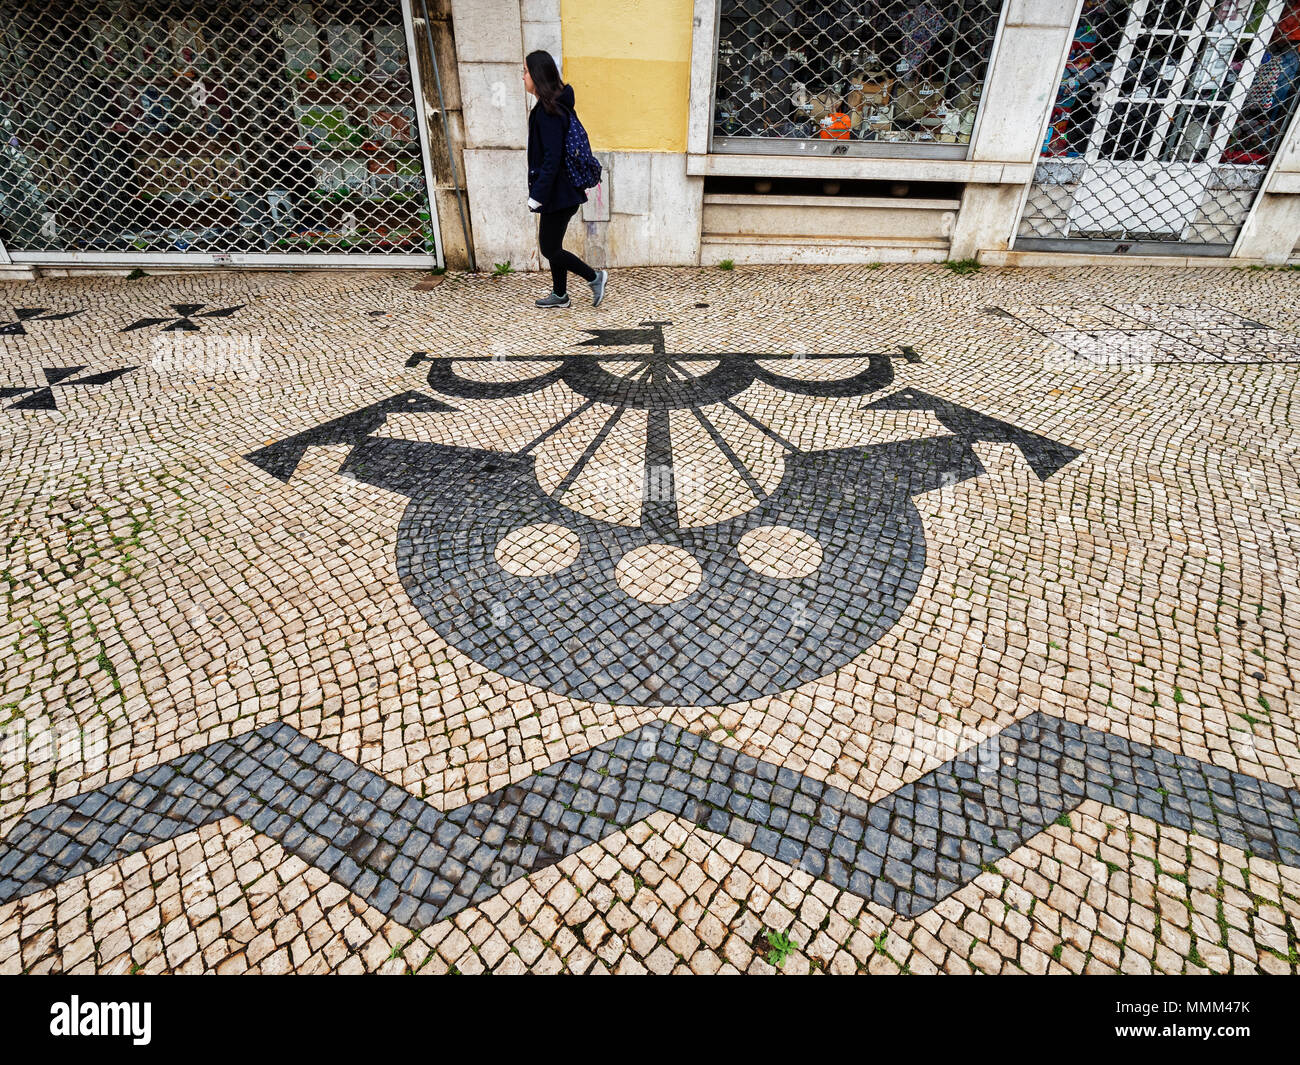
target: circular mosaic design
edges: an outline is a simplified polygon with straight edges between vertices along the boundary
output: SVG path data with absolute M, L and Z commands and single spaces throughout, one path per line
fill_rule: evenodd
M 781 579 L 790 579 L 810 576 L 821 564 L 823 556 L 821 547 L 815 538 L 787 526 L 766 526 L 750 530 L 742 536 L 737 546 L 738 553 L 747 566 L 763 576 Z
M 856 449 L 791 456 L 779 488 L 750 512 L 717 525 L 654 531 L 602 522 L 564 507 L 539 490 L 530 456 L 505 456 L 408 441 L 371 441 L 365 457 L 413 499 L 399 526 L 397 569 L 414 604 L 440 636 L 491 670 L 576 698 L 635 705 L 716 705 L 772 694 L 833 671 L 855 658 L 891 628 L 915 593 L 925 562 L 925 535 L 910 493 L 921 486 L 899 476 L 901 455 L 887 450 L 870 456 Z M 687 597 L 668 603 L 638 601 L 620 586 L 618 566 L 629 554 L 652 547 L 680 549 L 699 567 L 699 586 Z M 578 556 L 563 572 L 524 577 L 509 572 L 496 562 L 496 546 L 514 530 L 544 523 L 570 529 L 582 543 Z M 775 526 L 794 530 L 822 545 L 822 564 L 806 576 L 773 578 L 742 562 L 739 545 L 748 532 Z M 915 445 L 944 453 L 907 455 L 908 464 L 948 466 L 959 460 L 959 445 L 941 439 Z
M 580 549 L 580 541 L 573 531 L 562 526 L 548 523 L 540 523 L 515 529 L 499 540 L 494 553 L 497 563 L 508 572 L 519 577 L 538 577 L 560 572 L 567 568 L 577 559 Z
M 685 599 L 698 589 L 702 580 L 702 570 L 691 554 L 681 548 L 655 542 L 633 549 L 620 560 L 615 569 L 615 578 L 619 587 L 631 597 L 643 603 L 664 605 Z

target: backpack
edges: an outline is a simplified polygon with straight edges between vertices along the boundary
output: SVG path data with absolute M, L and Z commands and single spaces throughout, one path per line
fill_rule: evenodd
M 587 133 L 576 113 L 570 110 L 564 142 L 564 165 L 571 183 L 577 188 L 583 190 L 600 185 L 602 170 L 601 164 L 592 153 Z

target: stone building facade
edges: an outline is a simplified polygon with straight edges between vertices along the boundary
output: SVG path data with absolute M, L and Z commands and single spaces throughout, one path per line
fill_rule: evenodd
M 556 56 L 605 171 L 569 236 L 574 249 L 601 266 L 978 260 L 991 264 L 1106 262 L 1282 264 L 1300 257 L 1300 0 L 659 0 L 272 0 L 254 5 L 98 4 L 93 19 L 20 0 L 0 0 L 8 15 L 0 40 L 0 270 L 186 265 L 539 266 L 534 219 L 526 207 L 527 108 L 521 57 L 539 47 Z

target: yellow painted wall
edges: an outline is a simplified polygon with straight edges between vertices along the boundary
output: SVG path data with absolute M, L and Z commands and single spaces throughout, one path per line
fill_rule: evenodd
M 563 79 L 574 87 L 577 108 L 595 150 L 684 152 L 686 148 L 693 13 L 693 0 L 562 0 Z

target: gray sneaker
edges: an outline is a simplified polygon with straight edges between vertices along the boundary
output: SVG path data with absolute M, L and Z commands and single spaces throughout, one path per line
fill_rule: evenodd
M 562 296 L 556 294 L 552 291 L 547 297 L 535 301 L 535 305 L 540 308 L 566 308 L 570 306 L 570 298 L 567 293 Z
M 604 298 L 608 277 L 608 272 L 602 269 L 596 271 L 596 276 L 594 280 L 588 283 L 593 291 L 593 307 L 598 307 Z

